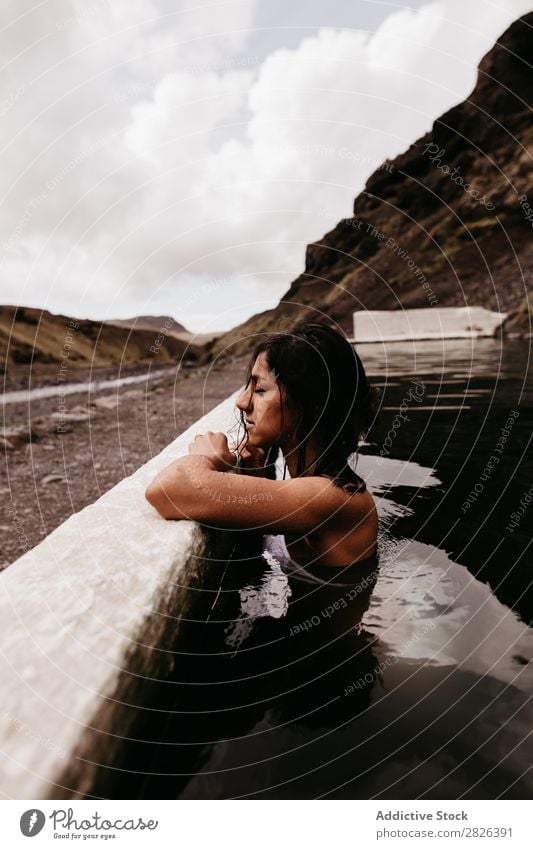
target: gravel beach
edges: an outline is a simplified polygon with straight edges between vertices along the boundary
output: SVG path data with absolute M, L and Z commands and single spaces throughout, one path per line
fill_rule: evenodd
M 0 444 L 2 450 L 0 488 L 3 507 L 0 529 L 0 570 L 38 543 L 66 519 L 92 502 L 159 452 L 181 433 L 243 384 L 247 358 L 240 358 L 215 365 L 200 366 L 185 372 L 169 366 L 164 375 L 132 384 L 89 392 L 85 390 L 64 396 L 29 400 L 3 405 Z M 92 370 L 91 381 L 117 377 L 109 369 Z M 54 383 L 44 373 L 40 381 L 32 374 L 32 389 Z M 8 387 L 17 390 L 28 383 L 21 376 Z M 88 375 L 77 370 L 69 375 L 74 381 L 87 379 Z M 128 374 L 144 374 L 147 370 L 139 366 L 136 370 L 130 368 Z

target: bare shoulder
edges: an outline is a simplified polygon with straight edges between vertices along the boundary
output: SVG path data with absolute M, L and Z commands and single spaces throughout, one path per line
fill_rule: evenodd
M 338 487 L 332 485 L 338 494 L 338 507 L 330 516 L 327 522 L 307 537 L 306 543 L 310 551 L 320 558 L 316 563 L 330 566 L 342 566 L 364 560 L 375 554 L 377 545 L 379 520 L 375 501 L 368 489 L 358 493 L 348 494 Z
M 368 488 L 361 492 L 350 493 L 330 482 L 332 496 L 336 502 L 336 508 L 331 514 L 330 521 L 327 526 L 335 531 L 365 527 L 377 527 L 377 511 L 374 499 Z

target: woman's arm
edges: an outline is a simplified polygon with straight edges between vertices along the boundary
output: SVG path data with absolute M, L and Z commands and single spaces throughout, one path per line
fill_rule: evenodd
M 305 535 L 318 529 L 326 522 L 345 524 L 349 511 L 352 529 L 354 514 L 353 507 L 356 496 L 348 497 L 328 479 L 319 477 L 298 478 L 281 481 L 226 473 L 218 470 L 225 461 L 220 456 L 194 454 L 176 459 L 159 474 L 146 490 L 146 498 L 165 519 L 191 519 L 216 528 L 253 529 L 266 533 L 301 533 Z M 222 435 L 214 434 L 215 442 Z

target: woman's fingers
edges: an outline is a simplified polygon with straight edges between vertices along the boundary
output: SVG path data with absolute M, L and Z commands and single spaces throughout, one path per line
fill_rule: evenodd
M 249 466 L 260 467 L 264 465 L 266 453 L 263 449 L 257 448 L 252 449 L 245 452 L 241 455 L 243 459 Z

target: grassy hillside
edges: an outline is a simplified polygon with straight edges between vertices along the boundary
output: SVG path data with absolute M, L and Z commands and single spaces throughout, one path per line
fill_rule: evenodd
M 28 364 L 32 362 L 58 364 L 68 360 L 70 367 L 105 366 L 126 363 L 153 361 L 160 363 L 179 362 L 182 358 L 195 361 L 199 352 L 198 346 L 192 346 L 162 329 L 131 330 L 127 328 L 89 320 L 74 319 L 63 315 L 55 315 L 45 310 L 11 306 L 0 306 L 0 364 Z

